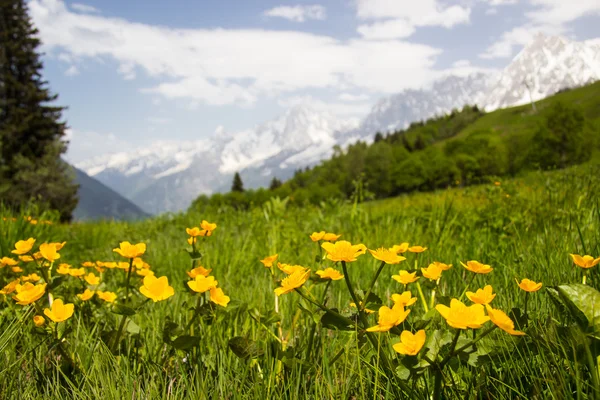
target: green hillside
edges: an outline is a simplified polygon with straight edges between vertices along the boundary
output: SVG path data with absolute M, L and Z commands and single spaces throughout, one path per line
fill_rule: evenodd
M 381 199 L 415 191 L 426 191 L 453 186 L 465 186 L 489 181 L 497 177 L 514 176 L 528 170 L 561 168 L 581 163 L 593 157 L 600 144 L 600 81 L 589 86 L 564 91 L 535 104 L 535 110 L 529 105 L 499 110 L 487 114 L 476 108 L 468 106 L 447 115 L 412 124 L 409 128 L 385 134 L 374 133 L 374 143 L 357 142 L 346 149 L 335 148 L 333 157 L 317 166 L 296 172 L 293 178 L 278 187 L 225 194 L 217 194 L 210 197 L 200 195 L 191 208 L 202 209 L 208 206 L 231 205 L 242 209 L 263 203 L 272 197 L 289 198 L 292 203 L 303 204 L 307 202 L 315 204 L 333 199 Z

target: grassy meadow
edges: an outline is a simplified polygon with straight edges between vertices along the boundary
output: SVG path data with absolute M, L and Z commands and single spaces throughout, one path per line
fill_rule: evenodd
M 36 215 L 37 225 L 26 220 L 32 210 L 16 217 L 5 212 L 0 223 L 0 257 L 18 258 L 12 252 L 17 241 L 35 237 L 34 253 L 40 244 L 67 241 L 52 265 L 43 259 L 18 263 L 23 272 L 14 272 L 9 264 L 0 269 L 0 285 L 5 286 L 17 277 L 37 273 L 47 284 L 45 295 L 30 305 L 17 305 L 10 294 L 4 295 L 0 304 L 0 398 L 148 399 L 152 398 L 287 399 L 437 398 L 486 399 L 591 399 L 600 397 L 599 366 L 600 311 L 594 305 L 600 288 L 598 266 L 586 270 L 574 265 L 569 253 L 600 257 L 600 164 L 593 162 L 561 171 L 531 172 L 521 177 L 464 188 L 450 188 L 429 193 L 417 193 L 380 201 L 356 204 L 336 200 L 300 209 L 276 198 L 248 212 L 225 208 L 163 216 L 137 222 L 98 222 L 66 224 L 41 224 L 53 215 Z M 458 329 L 450 326 L 435 305 L 450 305 L 453 298 L 471 305 L 464 293 L 491 285 L 496 296 L 490 306 L 505 312 L 523 336 L 512 336 L 488 320 L 479 328 Z M 334 232 L 353 244 L 364 244 L 368 249 L 387 248 L 406 242 L 428 248 L 420 254 L 406 251 L 400 264 L 384 265 L 367 251 L 352 262 L 334 262 L 325 257 L 328 253 L 308 236 L 319 231 Z M 127 268 L 94 268 L 97 262 L 129 262 L 112 250 L 124 241 L 147 244 L 142 258 L 158 278 L 166 275 L 175 295 L 155 303 L 140 292 L 144 279 L 133 268 L 127 290 Z M 200 265 L 207 268 L 231 301 L 224 307 L 189 289 L 187 271 Z M 400 308 L 411 311 L 400 323 L 387 324 L 388 331 L 366 332 L 366 327 L 382 326 L 380 306 L 392 307 L 391 295 L 410 291 L 415 303 Z M 290 292 L 276 297 L 274 290 L 285 276 L 276 262 L 311 268 L 310 279 Z M 47 320 L 38 328 L 32 319 L 49 305 L 48 293 L 74 305 L 74 314 L 62 323 Z M 427 340 L 415 356 L 396 352 L 401 332 L 424 330 Z M 198 227 L 203 219 L 218 224 L 210 237 L 200 237 L 192 254 L 185 228 Z M 56 273 L 62 262 L 100 277 L 100 283 L 92 286 L 81 277 Z M 435 281 L 420 275 L 433 261 L 453 265 Z M 86 288 L 117 293 L 115 304 L 94 296 L 87 302 L 78 297 Z M 494 268 L 489 274 L 475 274 L 460 265 L 474 259 Z M 414 271 L 421 279 L 406 286 L 391 278 L 401 270 Z M 347 275 L 341 280 L 319 279 L 316 271 L 331 267 Z M 539 291 L 527 293 L 516 284 L 525 278 L 544 284 Z M 378 270 L 382 270 L 363 307 L 351 307 L 352 298 L 364 299 Z M 268 269 L 259 260 L 278 253 L 278 260 Z

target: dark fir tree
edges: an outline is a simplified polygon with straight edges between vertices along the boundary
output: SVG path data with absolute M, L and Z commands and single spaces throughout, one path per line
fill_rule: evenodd
M 61 115 L 63 108 L 51 105 L 58 97 L 52 94 L 42 76 L 42 64 L 38 50 L 40 42 L 37 36 L 38 32 L 30 20 L 24 0 L 0 0 L 0 201 L 14 209 L 33 201 L 42 207 L 58 210 L 63 221 L 70 220 L 77 201 L 77 187 L 74 183 L 73 171 L 60 157 L 66 150 L 66 144 L 63 140 L 66 127 Z
M 239 173 L 237 172 L 236 172 L 233 179 L 231 190 L 233 192 L 240 192 L 240 193 L 245 191 L 244 189 L 243 182 Z
M 279 178 L 273 177 L 270 183 L 269 190 L 273 191 L 282 186 L 282 182 L 278 179 Z
M 377 143 L 383 140 L 384 138 L 384 137 L 381 132 L 376 132 L 376 133 L 374 137 L 374 142 Z

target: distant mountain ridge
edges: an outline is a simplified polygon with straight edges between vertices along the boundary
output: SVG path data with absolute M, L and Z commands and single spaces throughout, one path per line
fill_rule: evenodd
M 288 179 L 296 169 L 313 165 L 330 156 L 334 145 L 344 146 L 357 140 L 371 141 L 376 132 L 386 132 L 407 127 L 411 123 L 449 112 L 466 104 L 476 104 L 488 111 L 539 100 L 565 88 L 580 86 L 600 79 L 600 46 L 597 41 L 573 42 L 561 37 L 538 35 L 499 74 L 474 73 L 466 76 L 449 75 L 436 81 L 427 89 L 409 90 L 381 99 L 361 122 L 343 121 L 325 112 L 315 110 L 308 105 L 295 106 L 276 119 L 235 134 L 227 133 L 221 127 L 211 139 L 186 142 L 161 142 L 149 147 L 130 152 L 102 156 L 77 164 L 77 166 L 126 197 L 146 211 L 152 213 L 185 209 L 198 195 L 228 190 L 233 172 L 240 171 L 247 187 L 267 186 L 272 177 Z

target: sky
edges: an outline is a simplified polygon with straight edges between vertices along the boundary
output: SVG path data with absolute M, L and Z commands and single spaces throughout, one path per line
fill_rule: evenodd
M 378 99 L 405 90 L 425 87 L 439 77 L 449 73 L 463 74 L 502 69 L 537 32 L 580 40 L 600 37 L 600 1 L 596 0 L 285 0 L 83 0 L 75 2 L 59 0 L 28 0 L 29 12 L 43 42 L 44 75 L 52 91 L 59 95 L 58 104 L 68 107 L 63 114 L 69 126 L 68 136 L 70 143 L 66 159 L 75 163 L 108 153 L 124 151 L 164 140 L 188 141 L 210 137 L 217 131 L 238 132 L 279 116 L 294 104 L 306 104 L 342 118 L 360 118 L 367 114 Z

